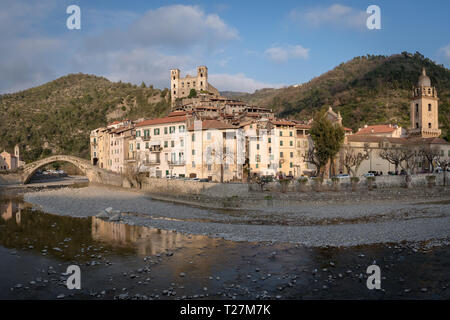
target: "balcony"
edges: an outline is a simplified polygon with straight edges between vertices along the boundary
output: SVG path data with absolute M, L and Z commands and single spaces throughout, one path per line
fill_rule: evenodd
M 153 146 L 150 146 L 149 149 L 150 152 L 155 152 L 157 153 L 162 151 L 162 150 L 161 146 L 157 145 Z
M 144 160 L 143 163 L 145 165 L 160 165 L 161 161 L 160 163 L 160 159 L 153 159 L 149 160 Z
M 151 137 L 149 136 L 144 136 L 146 135 L 142 136 L 141 135 L 141 139 L 144 141 L 149 141 Z
M 174 161 L 168 161 L 168 165 L 171 166 L 183 166 L 185 165 L 185 161 L 183 158 L 182 160 Z

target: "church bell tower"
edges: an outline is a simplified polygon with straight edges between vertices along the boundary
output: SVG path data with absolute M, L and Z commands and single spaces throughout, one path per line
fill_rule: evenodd
M 410 109 L 410 114 L 411 126 L 409 132 L 410 136 L 417 136 L 427 138 L 441 136 L 441 130 L 439 129 L 438 116 L 438 105 L 439 97 L 438 99 L 436 88 L 431 86 L 431 79 L 427 76 L 425 68 L 423 68 L 417 84 L 413 89 L 413 91 Z

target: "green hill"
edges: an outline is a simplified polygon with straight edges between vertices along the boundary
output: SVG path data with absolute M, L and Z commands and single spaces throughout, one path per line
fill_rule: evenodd
M 18 143 L 21 147 L 23 156 L 27 162 L 54 153 L 68 154 L 89 158 L 89 145 L 88 141 L 90 130 L 103 126 L 116 119 L 161 116 L 167 114 L 170 107 L 170 98 L 168 89 L 160 90 L 144 84 L 139 86 L 128 83 L 112 82 L 102 77 L 83 74 L 70 74 L 40 86 L 11 94 L 0 95 L 0 149 L 12 150 L 13 146 Z M 409 127 L 409 104 L 412 87 L 416 83 L 422 68 L 425 67 L 433 85 L 437 88 L 440 101 L 439 107 L 440 121 L 443 136 L 450 140 L 450 71 L 417 53 L 413 55 L 406 53 L 390 56 L 371 56 L 357 57 L 312 80 L 305 84 L 278 89 L 261 89 L 252 94 L 225 92 L 224 94 L 258 105 L 273 108 L 279 117 L 303 119 L 311 117 L 316 110 L 324 106 L 332 105 L 335 110 L 341 112 L 345 126 L 356 129 L 366 123 L 397 123 L 405 127 Z
M 443 136 L 450 140 L 450 71 L 443 66 L 436 64 L 419 53 L 411 54 L 405 53 L 389 56 L 375 56 L 371 55 L 358 57 L 346 62 L 300 86 L 277 89 L 265 89 L 259 90 L 252 94 L 245 94 L 234 97 L 250 103 L 272 108 L 281 117 L 303 119 L 311 117 L 316 110 L 322 107 L 331 105 L 335 111 L 340 111 L 343 117 L 343 124 L 355 130 L 365 124 L 396 123 L 405 127 L 409 127 L 409 110 L 412 88 L 416 83 L 423 67 L 425 67 L 433 85 L 437 88 L 440 100 L 439 105 L 440 126 L 443 131 Z
M 89 158 L 89 136 L 90 130 L 103 126 L 115 119 L 160 116 L 166 114 L 170 106 L 168 89 L 162 91 L 145 85 L 138 86 L 127 83 L 114 83 L 102 77 L 83 74 L 70 74 L 40 86 L 12 94 L 0 95 L 0 149 L 6 148 L 10 151 L 17 142 L 21 147 L 23 156 L 26 161 L 35 160 L 53 153 L 69 154 Z

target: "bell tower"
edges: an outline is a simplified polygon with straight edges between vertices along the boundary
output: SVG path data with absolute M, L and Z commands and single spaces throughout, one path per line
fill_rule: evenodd
M 178 69 L 171 69 L 170 72 L 170 87 L 171 97 L 172 107 L 174 102 L 180 95 L 179 88 L 180 70 Z
M 439 129 L 438 116 L 438 105 L 439 97 L 438 99 L 436 88 L 431 86 L 431 79 L 427 76 L 425 68 L 423 68 L 417 84 L 413 89 L 413 91 L 410 109 L 410 114 L 411 126 L 409 132 L 410 136 L 418 136 L 426 138 L 441 136 L 441 130 Z

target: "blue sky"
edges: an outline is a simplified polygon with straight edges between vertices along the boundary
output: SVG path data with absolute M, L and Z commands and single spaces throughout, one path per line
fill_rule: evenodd
M 168 87 L 170 68 L 180 68 L 183 75 L 194 72 L 197 65 L 208 65 L 211 83 L 220 90 L 244 91 L 249 92 L 265 87 L 277 87 L 305 82 L 356 56 L 371 54 L 388 55 L 404 51 L 421 53 L 448 68 L 450 64 L 450 1 L 443 1 L 303 1 L 241 1 L 121 1 L 101 0 L 97 1 L 55 0 L 25 1 L 0 0 L 3 5 L 0 14 L 0 75 L 0 93 L 12 92 L 41 84 L 69 73 L 81 72 L 104 76 L 113 81 L 154 84 L 158 88 Z M 66 25 L 66 7 L 74 3 L 81 8 L 81 30 L 67 30 Z M 378 5 L 381 10 L 381 30 L 369 30 L 366 26 L 368 5 Z

